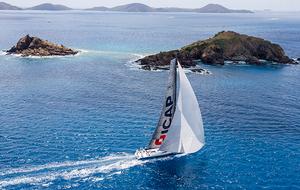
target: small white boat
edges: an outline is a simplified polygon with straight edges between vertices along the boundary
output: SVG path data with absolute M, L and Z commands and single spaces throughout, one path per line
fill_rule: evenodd
M 169 76 L 167 90 L 162 112 L 161 113 L 157 127 L 147 148 L 138 150 L 134 153 L 137 159 L 147 159 L 178 154 L 188 154 L 197 152 L 203 147 L 205 143 L 203 123 L 201 114 L 198 102 L 190 83 L 177 59 L 173 59 L 170 64 Z

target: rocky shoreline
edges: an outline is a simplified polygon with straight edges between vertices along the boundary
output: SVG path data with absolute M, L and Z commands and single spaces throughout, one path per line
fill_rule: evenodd
M 225 31 L 217 33 L 214 37 L 205 40 L 196 42 L 189 45 L 185 46 L 180 49 L 163 52 L 153 55 L 147 56 L 136 61 L 140 65 L 142 69 L 149 70 L 155 70 L 168 65 L 172 59 L 177 57 L 180 61 L 183 67 L 189 68 L 190 67 L 195 67 L 199 61 L 206 64 L 224 65 L 226 63 L 233 63 L 231 64 L 242 63 L 260 65 L 266 64 L 267 62 L 271 62 L 281 64 L 298 64 L 297 62 L 287 56 L 282 48 L 278 45 L 263 39 L 251 36 L 241 34 L 231 31 Z
M 32 37 L 28 35 L 27 35 L 23 37 L 17 42 L 17 44 L 7 51 L 6 52 L 9 56 L 10 54 L 21 55 L 22 57 L 35 56 L 41 56 L 39 57 L 48 56 L 58 56 L 75 55 L 80 52 L 69 48 L 68 48 L 62 45 L 58 45 L 53 43 L 46 40 L 43 40 L 37 37 Z

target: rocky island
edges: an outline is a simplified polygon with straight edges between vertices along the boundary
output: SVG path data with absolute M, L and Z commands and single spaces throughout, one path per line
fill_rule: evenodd
M 73 50 L 62 45 L 58 45 L 53 43 L 46 40 L 42 40 L 42 39 L 36 37 L 32 37 L 28 35 L 26 35 L 19 40 L 16 45 L 11 48 L 11 49 L 7 51 L 7 54 L 15 54 L 20 55 L 24 57 L 31 56 L 59 56 L 74 55 L 78 53 L 78 51 L 74 50 Z
M 154 70 L 166 67 L 173 58 L 177 57 L 181 62 L 184 67 L 192 67 L 196 66 L 198 61 L 201 61 L 206 64 L 216 64 L 223 65 L 227 62 L 232 63 L 240 63 L 255 64 L 259 65 L 268 62 L 275 62 L 279 64 L 296 64 L 296 62 L 285 55 L 284 50 L 279 45 L 271 43 L 272 42 L 259 38 L 241 34 L 231 31 L 221 31 L 213 37 L 206 40 L 196 42 L 181 48 L 182 49 L 158 53 L 158 54 L 147 56 L 136 61 L 137 63 L 141 65 L 142 69 L 149 70 Z

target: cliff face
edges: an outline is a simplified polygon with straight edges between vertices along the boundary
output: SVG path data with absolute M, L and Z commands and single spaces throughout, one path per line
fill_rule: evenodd
M 78 53 L 78 51 L 75 51 L 62 45 L 58 45 L 36 37 L 31 37 L 27 34 L 26 36 L 20 39 L 15 46 L 14 46 L 9 50 L 6 52 L 9 54 L 18 54 L 22 56 L 52 56 L 56 55 L 61 56 L 70 55 L 74 55 Z
M 224 64 L 225 61 L 231 61 L 234 63 L 241 62 L 245 62 L 249 64 L 264 64 L 261 60 L 265 60 L 271 62 L 276 62 L 280 64 L 294 64 L 295 62 L 285 55 L 284 51 L 279 45 L 271 43 L 271 42 L 263 39 L 246 35 L 239 34 L 235 32 L 229 31 L 227 32 L 221 32 L 217 34 L 213 37 L 206 40 L 196 42 L 186 46 L 178 50 L 174 50 L 166 52 L 162 52 L 155 55 L 151 55 L 138 60 L 142 67 L 146 69 L 165 65 L 169 64 L 170 60 L 177 56 L 181 62 L 183 66 L 188 67 L 196 65 L 195 61 L 200 60 L 207 64 Z

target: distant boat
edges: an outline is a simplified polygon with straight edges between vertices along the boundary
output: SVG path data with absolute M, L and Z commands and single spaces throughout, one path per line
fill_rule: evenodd
M 199 105 L 196 97 L 191 85 L 177 59 L 173 59 L 170 64 L 169 76 L 165 99 L 162 111 L 155 131 L 147 148 L 138 150 L 134 153 L 137 159 L 146 159 L 176 154 L 188 154 L 197 152 L 203 147 L 205 143 L 203 123 Z

